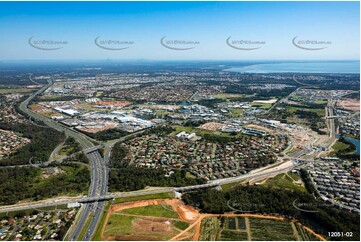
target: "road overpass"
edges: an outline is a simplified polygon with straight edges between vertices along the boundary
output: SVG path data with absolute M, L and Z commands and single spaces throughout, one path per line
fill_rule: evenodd
M 19 205 L 14 205 L 4 206 L 0 208 L 0 213 L 12 212 L 15 211 L 31 209 L 36 209 L 44 207 L 50 207 L 64 205 L 71 203 L 79 203 L 86 204 L 111 200 L 117 198 L 123 198 L 137 196 L 147 195 L 152 194 L 156 194 L 168 192 L 183 192 L 193 190 L 208 188 L 215 187 L 220 184 L 214 183 L 208 183 L 206 184 L 197 185 L 191 186 L 179 187 L 158 189 L 150 190 L 142 190 L 129 192 L 125 192 L 114 194 L 110 194 L 88 197 L 78 197 L 67 199 L 60 199 L 52 201 L 49 201 Z
M 324 117 L 327 119 L 346 119 L 351 118 L 355 116 L 359 116 L 360 114 L 360 112 L 356 112 L 350 115 L 336 115 L 328 116 Z
M 105 146 L 101 145 L 96 145 L 98 146 L 94 146 L 89 148 L 83 149 L 83 151 L 85 154 L 92 153 L 90 152 L 96 151 L 103 148 Z
M 105 163 L 97 150 L 91 150 L 95 145 L 90 141 L 88 137 L 66 126 L 45 117 L 35 112 L 31 111 L 28 107 L 29 103 L 38 95 L 42 94 L 46 89 L 53 85 L 53 81 L 48 79 L 48 84 L 44 86 L 26 99 L 21 103 L 19 107 L 21 111 L 33 119 L 41 121 L 46 125 L 59 131 L 64 133 L 68 136 L 72 137 L 79 142 L 83 149 L 84 150 L 90 149 L 90 151 L 86 153 L 87 156 L 91 165 L 91 183 L 89 189 L 88 197 L 95 197 L 102 196 L 107 194 L 107 169 Z M 93 208 L 93 204 L 87 203 L 81 211 L 79 218 L 76 222 L 75 227 L 71 234 L 69 236 L 69 240 L 76 240 L 86 222 L 86 220 L 91 213 Z M 100 220 L 100 216 L 104 207 L 104 202 L 101 201 L 96 203 L 94 214 L 91 223 L 96 224 Z
M 198 185 L 182 187 L 177 187 L 173 189 L 174 191 L 179 192 L 184 192 L 192 190 L 202 189 L 206 188 L 210 188 L 219 186 L 220 185 L 216 182 L 214 183 L 210 183 Z
M 178 187 L 165 188 L 148 190 L 142 190 L 127 192 L 123 192 L 111 194 L 106 193 L 101 195 L 96 196 L 78 197 L 66 199 L 53 199 L 45 201 L 35 202 L 20 204 L 4 206 L 0 207 L 0 213 L 10 212 L 28 209 L 35 209 L 44 207 L 64 205 L 65 204 L 78 202 L 80 203 L 84 203 L 84 206 L 91 204 L 91 203 L 102 202 L 116 198 L 122 198 L 145 195 L 162 193 L 169 192 L 183 192 L 192 190 L 216 187 L 220 185 L 237 182 L 244 180 L 251 179 L 257 179 L 282 173 L 289 171 L 293 169 L 302 167 L 309 161 L 314 161 L 312 160 L 306 160 L 302 159 L 303 162 L 289 162 L 285 164 L 285 162 L 278 162 L 278 164 L 272 164 L 268 166 L 257 169 L 247 174 L 236 177 L 227 178 L 209 181 L 208 183 L 204 184 L 190 186 Z M 105 152 L 105 160 L 110 156 L 110 150 Z

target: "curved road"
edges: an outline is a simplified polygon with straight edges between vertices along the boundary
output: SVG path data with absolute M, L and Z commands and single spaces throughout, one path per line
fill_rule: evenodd
M 75 138 L 81 145 L 83 149 L 91 148 L 95 146 L 85 135 L 75 131 L 66 126 L 38 114 L 28 109 L 29 103 L 38 95 L 44 92 L 48 88 L 54 84 L 50 79 L 47 85 L 44 86 L 21 103 L 19 107 L 21 111 L 27 114 L 35 120 L 39 120 L 48 126 L 64 133 L 68 136 Z M 88 197 L 95 197 L 105 195 L 107 194 L 107 189 L 108 173 L 106 165 L 108 163 L 108 159 L 103 160 L 99 152 L 96 150 L 87 154 L 86 154 L 91 164 L 91 183 L 89 189 Z M 84 226 L 88 217 L 93 213 L 89 227 L 84 237 L 79 239 L 90 240 L 94 233 L 104 207 L 104 202 L 94 202 L 96 203 L 85 204 L 82 210 L 78 220 L 69 236 L 69 240 L 76 240 Z
M 112 147 L 115 143 L 124 139 L 124 138 L 110 142 L 104 143 L 105 150 L 103 159 L 98 151 L 96 150 L 86 154 L 91 164 L 91 177 L 92 177 L 89 189 L 88 197 L 99 197 L 107 195 L 108 189 L 107 183 L 108 181 L 110 155 Z M 91 240 L 96 230 L 104 208 L 105 201 L 98 201 L 90 203 L 86 203 L 80 211 L 81 213 L 73 227 L 71 232 L 67 236 L 69 240 L 75 240 L 80 239 L 84 241 L 88 241 Z M 25 113 L 34 119 L 42 121 L 48 126 L 64 133 L 68 136 L 75 138 L 85 150 L 96 146 L 91 142 L 87 136 L 59 123 L 31 111 L 28 108 L 29 103 L 38 95 L 42 93 L 54 83 L 51 81 L 47 81 L 50 82 L 20 104 L 20 109 Z M 244 176 L 233 178 L 229 178 L 212 181 L 210 185 L 216 184 L 217 185 L 225 184 L 235 182 L 244 179 L 258 177 L 264 177 L 284 172 L 293 168 L 297 165 L 293 163 L 289 166 L 274 170 L 272 169 L 263 171 L 255 172 L 255 174 L 248 174 Z M 85 234 L 83 238 L 78 238 L 86 223 L 89 216 L 91 216 L 89 226 L 86 230 Z M 147 193 L 157 193 L 160 191 L 147 191 Z M 184 187 L 188 189 L 190 187 Z

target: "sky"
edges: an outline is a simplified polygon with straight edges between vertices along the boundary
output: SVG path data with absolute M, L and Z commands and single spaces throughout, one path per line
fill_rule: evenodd
M 359 2 L 0 2 L 0 60 L 47 60 L 88 59 L 141 59 L 164 60 L 359 60 L 360 46 L 360 9 Z M 313 43 L 298 42 L 311 40 Z M 295 37 L 295 44 L 291 43 Z M 171 44 L 175 40 L 180 42 Z M 257 42 L 252 44 L 246 41 Z

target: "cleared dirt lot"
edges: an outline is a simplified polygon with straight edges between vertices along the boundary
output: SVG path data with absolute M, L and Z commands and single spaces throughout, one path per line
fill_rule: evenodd
M 197 127 L 197 128 L 210 131 L 216 131 L 221 129 L 225 127 L 226 125 L 220 123 L 214 122 L 209 122 L 204 124 L 203 124 Z
M 175 199 L 155 199 L 153 200 L 146 200 L 142 201 L 128 202 L 111 206 L 109 210 L 102 229 L 102 240 L 169 240 L 183 231 L 181 228 L 185 228 L 199 218 L 199 214 L 197 210 L 192 207 L 185 205 L 182 201 Z M 192 236 L 192 233 L 184 233 L 184 238 L 188 238 Z
M 356 99 L 346 99 L 337 103 L 337 106 L 341 107 L 347 110 L 356 111 L 360 111 L 360 101 Z
M 254 214 L 201 214 L 193 207 L 185 205 L 181 200 L 175 199 L 154 199 L 151 200 L 128 202 L 111 206 L 108 211 L 107 216 L 103 225 L 101 239 L 104 240 L 140 241 L 165 240 L 175 241 L 188 240 L 198 240 L 201 232 L 201 225 L 203 219 L 211 217 L 237 217 L 254 218 L 278 220 L 286 220 L 282 217 L 269 216 Z M 320 240 L 324 240 L 324 238 L 296 221 L 292 222 L 298 224 L 315 236 Z M 143 208 L 148 206 L 148 210 Z M 167 211 L 158 211 L 163 209 Z M 140 215 L 139 211 L 142 211 Z

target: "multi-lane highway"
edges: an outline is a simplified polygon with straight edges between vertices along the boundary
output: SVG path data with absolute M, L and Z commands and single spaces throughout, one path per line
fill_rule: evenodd
M 107 195 L 105 192 L 101 195 L 96 197 L 81 197 L 66 199 L 50 199 L 45 202 L 37 202 L 25 203 L 21 205 L 14 205 L 2 206 L 0 209 L 0 213 L 28 209 L 35 209 L 43 207 L 56 206 L 75 202 L 86 203 L 98 201 L 102 201 L 97 204 L 98 208 L 104 200 L 109 200 L 115 198 L 120 198 L 153 194 L 165 193 L 166 192 L 182 191 L 198 189 L 208 187 L 212 187 L 220 185 L 232 183 L 240 181 L 251 180 L 258 180 L 263 179 L 267 177 L 274 176 L 280 173 L 283 173 L 299 167 L 304 164 L 291 161 L 279 161 L 279 162 L 260 168 L 254 170 L 247 174 L 236 177 L 227 178 L 215 180 L 210 181 L 206 184 L 191 186 L 180 187 L 143 190 L 110 194 Z M 110 149 L 105 151 L 105 158 L 109 157 L 110 153 Z M 91 225 L 88 230 L 93 233 L 95 230 L 90 230 Z M 88 238 L 91 238 L 90 233 L 89 234 Z M 93 204 L 93 209 L 95 208 Z
M 103 196 L 107 195 L 108 189 L 107 183 L 108 179 L 108 167 L 107 165 L 109 161 L 108 159 L 103 160 L 99 153 L 100 152 L 93 152 L 88 155 L 93 156 L 93 158 L 99 165 L 92 168 L 94 178 L 95 177 L 102 177 L 102 179 L 97 179 L 98 184 L 92 188 L 96 189 L 91 193 L 97 196 Z M 87 205 L 92 213 L 87 216 L 92 216 L 90 223 L 82 240 L 90 240 L 93 236 L 97 226 L 102 214 L 105 203 L 104 201 L 97 201 Z M 79 226 L 78 227 L 80 233 L 85 222 L 87 217 L 85 217 L 84 224 L 78 222 Z M 105 157 L 110 157 L 106 155 Z M 71 240 L 74 238 L 70 238 Z M 99 169 L 96 168 L 99 167 Z
M 92 236 L 93 237 L 97 227 L 103 211 L 105 205 L 105 201 L 98 201 L 100 202 L 96 202 L 91 205 L 94 212 L 93 218 L 90 223 L 83 238 L 84 241 L 91 240 Z M 102 183 L 103 184 L 99 184 L 100 191 L 99 189 L 98 191 L 100 196 L 106 196 L 108 192 L 108 187 L 107 185 L 109 173 L 109 168 L 110 156 L 113 145 L 114 144 L 111 145 L 105 146 L 104 157 L 101 174 L 103 176 Z M 97 160 L 101 161 L 101 157 L 100 156 L 96 158 L 98 159 Z M 99 154 L 98 151 L 97 154 Z
M 326 123 L 328 127 L 329 131 L 329 138 L 322 146 L 326 149 L 330 148 L 330 147 L 334 142 L 336 139 L 336 129 L 335 120 L 333 119 L 326 119 Z M 335 115 L 334 114 L 334 103 L 333 99 L 330 99 L 326 108 L 326 117 Z
M 88 197 L 91 201 L 86 201 L 86 198 L 81 198 L 58 201 L 43 204 L 29 205 L 28 208 L 35 208 L 58 205 L 76 201 L 85 202 L 75 223 L 67 236 L 67 240 L 91 240 L 95 232 L 101 217 L 105 203 L 104 199 L 110 199 L 114 196 L 107 196 L 108 192 L 108 186 L 107 186 L 109 171 L 109 163 L 112 146 L 117 142 L 126 140 L 135 136 L 144 131 L 124 137 L 120 139 L 106 143 L 101 146 L 105 148 L 104 156 L 104 160 L 98 151 L 99 145 L 94 145 L 87 136 L 59 123 L 38 114 L 28 109 L 28 105 L 35 97 L 43 92 L 53 84 L 51 80 L 49 83 L 33 94 L 20 105 L 20 109 L 35 120 L 40 120 L 46 125 L 59 131 L 63 132 L 68 136 L 75 138 L 81 145 L 87 156 L 90 162 L 91 170 L 91 183 L 89 188 Z M 276 175 L 293 169 L 298 165 L 291 161 L 289 162 L 278 162 L 275 164 L 255 170 L 250 173 L 243 176 L 212 181 L 205 185 L 184 187 L 180 188 L 166 188 L 167 191 L 178 191 L 195 189 L 199 188 L 224 184 L 231 183 L 243 180 L 256 179 L 263 179 L 267 177 Z M 149 190 L 147 191 L 137 191 L 115 195 L 114 197 L 136 196 L 146 194 L 155 194 L 160 192 L 160 190 Z M 83 238 L 78 238 L 84 228 L 86 231 Z M 16 208 L 8 207 L 0 210 L 9 211 Z M 88 228 L 83 227 L 88 223 Z M 90 223 L 86 222 L 90 219 Z M 26 205 L 23 207 L 26 209 Z
M 47 85 L 44 86 L 20 104 L 19 109 L 35 120 L 39 120 L 48 126 L 63 132 L 68 136 L 75 138 L 81 145 L 83 149 L 90 149 L 95 146 L 89 139 L 87 136 L 54 121 L 31 111 L 28 107 L 29 103 L 38 95 L 42 93 L 54 83 L 50 79 Z M 107 194 L 107 169 L 106 164 L 97 150 L 86 153 L 91 165 L 91 182 L 88 195 L 90 197 L 95 197 Z M 69 240 L 76 240 L 78 237 L 88 217 L 93 212 L 94 216 L 91 218 L 90 229 L 97 225 L 104 206 L 104 202 L 96 202 L 92 204 L 85 204 L 77 221 L 72 231 L 69 235 Z M 85 240 L 89 240 L 91 234 L 87 233 L 83 239 Z
M 91 164 L 91 184 L 89 188 L 88 197 L 97 197 L 106 195 L 108 191 L 108 186 L 107 186 L 109 170 L 108 166 L 112 147 L 117 141 L 123 141 L 136 135 L 140 132 L 138 132 L 114 141 L 105 144 L 105 150 L 104 161 L 98 151 L 99 146 L 94 145 L 89 139 L 88 137 L 68 127 L 29 110 L 28 107 L 29 103 L 38 95 L 42 93 L 54 83 L 50 79 L 47 85 L 44 86 L 20 104 L 20 109 L 29 116 L 35 120 L 41 121 L 48 126 L 64 133 L 68 136 L 75 138 L 81 145 Z M 79 217 L 71 231 L 68 235 L 68 240 L 74 240 L 78 239 L 89 240 L 91 239 L 95 231 L 101 216 L 105 203 L 104 201 L 97 202 L 84 204 Z M 83 238 L 78 238 L 89 216 L 92 216 L 90 223 Z
M 336 128 L 335 119 L 338 118 L 349 118 L 355 115 L 359 115 L 359 111 L 349 116 L 338 116 L 334 114 L 335 105 L 337 100 L 343 97 L 347 96 L 351 94 L 358 93 L 358 91 L 351 91 L 349 92 L 344 94 L 338 95 L 334 97 L 329 99 L 328 102 L 326 109 L 326 123 L 328 127 L 329 131 L 329 140 L 323 144 L 324 148 L 328 149 L 333 144 L 336 139 Z

